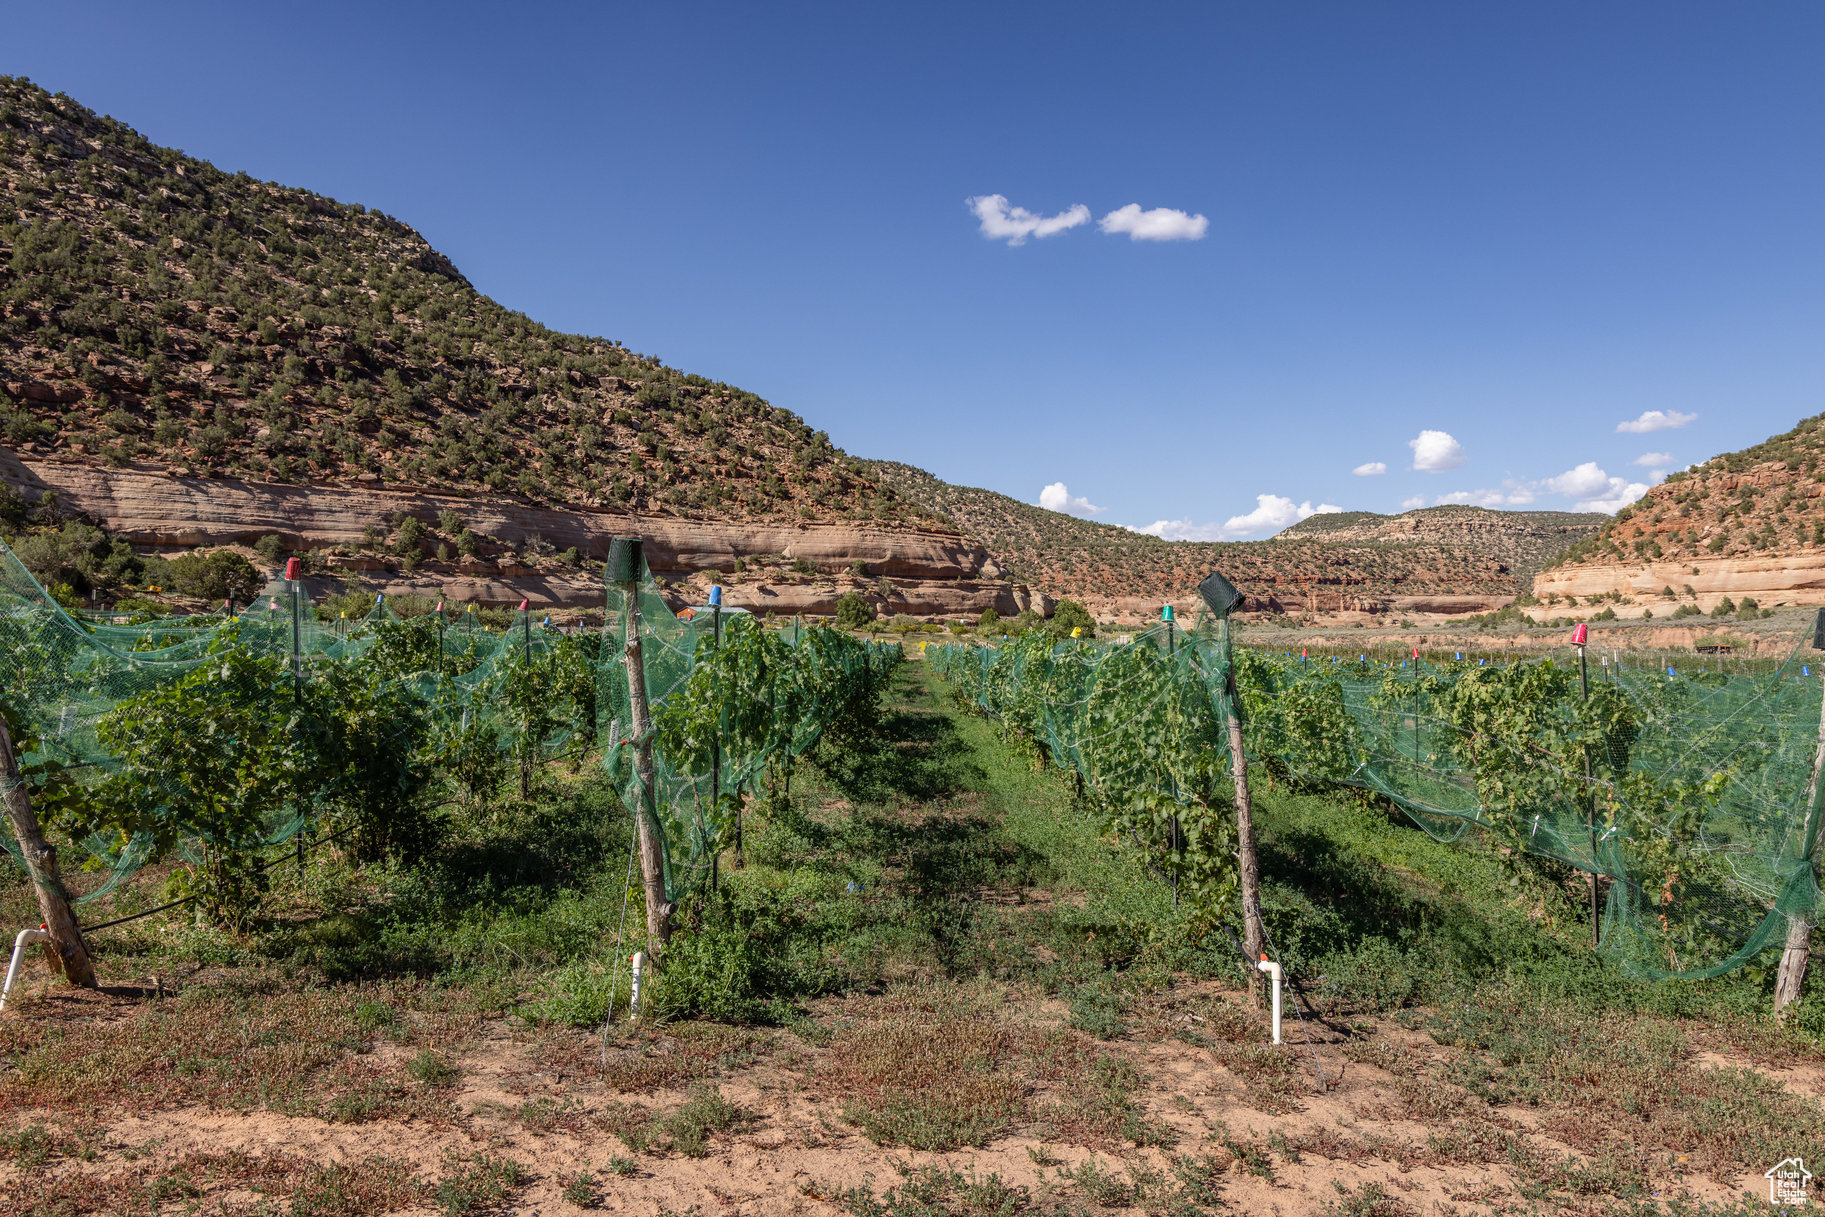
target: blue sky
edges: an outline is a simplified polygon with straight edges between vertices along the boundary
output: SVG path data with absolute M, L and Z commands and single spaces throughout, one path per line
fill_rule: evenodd
M 0 70 L 31 78 L 215 164 L 381 208 L 416 226 L 487 294 L 552 326 L 605 336 L 792 408 L 854 454 L 910 461 L 952 481 L 1067 505 L 1099 519 L 1197 537 L 1261 535 L 1320 505 L 1390 511 L 1455 495 L 1494 505 L 1617 505 L 1664 470 L 1758 441 L 1825 409 L 1825 6 L 1812 3 L 1580 3 L 806 5 L 1 5 Z M 1088 218 L 1017 244 L 966 202 L 998 196 L 1038 217 Z M 1673 427 L 1618 432 L 1652 410 Z

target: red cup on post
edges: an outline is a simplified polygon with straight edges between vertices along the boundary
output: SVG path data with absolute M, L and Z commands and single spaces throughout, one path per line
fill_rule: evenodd
M 300 559 L 294 556 L 287 559 L 285 571 L 285 578 L 289 581 L 294 581 L 298 579 L 300 574 Z
M 1583 646 L 1587 644 L 1588 638 L 1588 625 L 1581 623 L 1574 627 L 1572 638 L 1572 645 L 1577 646 Z

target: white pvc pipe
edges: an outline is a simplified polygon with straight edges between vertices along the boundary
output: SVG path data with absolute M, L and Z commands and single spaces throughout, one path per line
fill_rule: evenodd
M 19 932 L 16 937 L 4 983 L 0 988 L 0 1010 L 4 1010 L 7 999 L 15 982 L 26 948 L 34 943 L 50 941 L 52 936 L 46 929 L 27 929 Z
M 629 1002 L 629 1022 L 638 1022 L 640 1017 L 643 980 L 647 958 L 645 951 L 635 953 L 632 959 L 632 984 Z
M 1277 1045 L 1282 1043 L 1282 986 L 1283 972 L 1280 964 L 1264 958 L 1257 965 L 1258 970 L 1270 976 L 1272 984 L 1272 1042 Z

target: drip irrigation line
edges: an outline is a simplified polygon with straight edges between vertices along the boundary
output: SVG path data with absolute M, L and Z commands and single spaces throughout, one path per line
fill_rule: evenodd
M 1312 1043 L 1310 1032 L 1300 1008 L 1299 995 L 1299 987 L 1295 986 L 1295 999 L 1292 1004 L 1301 1026 L 1302 1035 L 1318 1075 L 1321 1094 L 1328 1090 L 1321 1062 Z M 1277 965 L 1281 967 L 1282 973 L 1291 985 L 1291 974 L 1287 972 L 1277 950 L 1272 943 L 1271 933 L 1257 903 L 1255 911 L 1257 920 L 1261 927 L 1264 940 Z
M 608 1032 L 612 1021 L 615 999 L 618 994 L 619 968 L 627 913 L 629 908 L 631 887 L 638 836 L 637 831 L 630 839 L 629 856 L 623 891 L 623 905 L 617 932 L 616 945 L 611 975 L 611 993 L 600 1037 L 602 1067 L 607 1068 Z
M 1296 990 L 1293 1006 L 1296 1015 L 1299 1019 L 1308 1051 L 1311 1055 L 1318 1075 L 1321 1094 L 1328 1089 L 1321 1063 L 1311 1042 L 1309 1030 L 1306 1026 L 1297 998 L 1297 991 L 1302 991 L 1303 986 L 1293 986 Z M 1217 925 L 1221 928 L 1251 975 L 1258 974 L 1257 961 L 1250 959 L 1247 951 L 1225 923 L 1218 921 Z M 1274 962 L 1281 966 L 1283 976 L 1288 984 L 1292 985 L 1292 974 L 1287 971 L 1271 941 L 1271 936 L 1257 906 L 1256 915 L 1262 926 L 1262 932 L 1270 953 L 1274 956 Z
M 78 931 L 85 935 L 132 922 L 194 901 L 199 897 L 190 895 L 154 908 L 95 925 L 78 927 Z M 307 847 L 306 853 L 333 842 L 350 832 L 352 828 L 346 828 Z M 283 857 L 268 860 L 255 868 L 254 873 L 260 874 L 275 866 L 292 859 Z

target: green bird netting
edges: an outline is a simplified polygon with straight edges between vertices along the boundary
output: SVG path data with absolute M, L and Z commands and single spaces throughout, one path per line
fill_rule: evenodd
M 871 706 L 882 681 L 903 656 L 899 643 L 860 642 L 825 625 L 768 630 L 748 612 L 699 609 L 688 618 L 673 617 L 643 569 L 633 603 L 621 584 L 607 584 L 607 612 L 597 675 L 604 762 L 628 808 L 647 807 L 665 844 L 665 897 L 674 903 L 709 877 L 712 860 L 731 827 L 737 803 L 771 763 L 800 754 L 815 745 L 826 730 Z M 637 610 L 646 691 L 653 716 L 654 790 L 647 799 L 637 768 L 627 670 L 629 625 Z
M 1813 770 L 1821 739 L 1821 678 L 1797 650 L 1786 662 L 1740 665 L 1748 670 L 1706 670 L 1677 659 L 1645 667 L 1602 661 L 1585 668 L 1574 650 L 1511 660 L 1300 656 L 1227 645 L 1224 622 L 1205 620 L 1189 635 L 1165 624 L 1120 645 L 1056 642 L 1037 634 L 1003 648 L 931 647 L 927 657 L 983 710 L 1037 739 L 1104 801 L 1146 802 L 1195 826 L 1210 818 L 1197 804 L 1223 789 L 1212 773 L 1229 765 L 1220 741 L 1231 663 L 1248 758 L 1288 781 L 1310 787 L 1357 787 L 1383 795 L 1441 841 L 1483 831 L 1505 848 L 1550 858 L 1609 879 L 1602 919 L 1601 949 L 1635 973 L 1656 978 L 1713 976 L 1740 966 L 1783 939 L 1790 916 L 1812 916 L 1819 896 L 1814 867 L 1820 836 L 1819 782 Z M 1205 773 L 1185 758 L 1206 756 Z
M 77 901 L 97 898 L 155 859 L 206 862 L 213 851 L 247 856 L 306 833 L 349 832 L 383 847 L 421 817 L 431 789 L 485 792 L 503 780 L 517 758 L 522 770 L 559 755 L 599 752 L 631 807 L 640 806 L 629 760 L 623 592 L 609 584 L 603 630 L 564 634 L 518 610 L 504 630 L 486 627 L 473 607 L 401 618 L 382 596 L 360 619 L 323 620 L 298 581 L 276 580 L 242 611 L 122 623 L 99 614 L 73 615 L 49 596 L 11 551 L 0 545 L 0 699 L 19 746 L 22 773 L 48 832 L 64 841 L 66 867 L 94 877 L 69 884 Z M 868 700 L 900 651 L 819 628 L 768 631 L 746 614 L 673 616 L 642 564 L 638 592 L 658 776 L 651 808 L 661 829 L 669 899 L 679 899 L 704 877 L 727 823 L 732 800 L 770 762 L 806 749 L 834 722 Z M 0 844 L 17 860 L 17 841 L 0 827 Z

